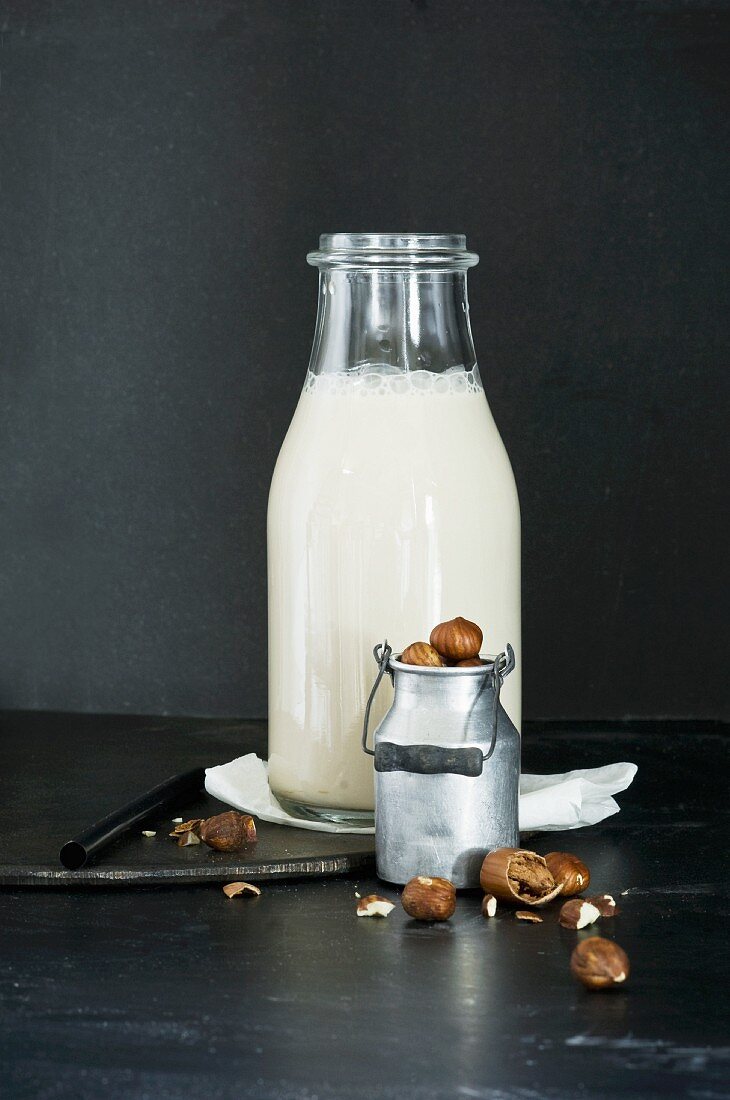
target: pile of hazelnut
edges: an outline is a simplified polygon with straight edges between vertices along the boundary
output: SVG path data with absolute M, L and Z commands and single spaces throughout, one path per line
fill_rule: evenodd
M 488 920 L 496 915 L 499 903 L 512 907 L 516 920 L 542 924 L 544 919 L 537 911 L 556 899 L 566 898 L 558 912 L 557 922 L 565 929 L 578 930 L 591 925 L 600 918 L 614 918 L 620 910 L 613 897 L 606 893 L 585 898 L 577 896 L 585 892 L 590 884 L 590 870 L 578 856 L 564 852 L 552 852 L 543 857 L 532 851 L 513 848 L 501 848 L 488 853 L 481 866 L 480 881 L 484 894 L 481 906 L 482 915 Z M 604 990 L 622 986 L 628 978 L 630 970 L 628 956 L 618 944 L 601 936 L 592 936 L 579 942 L 571 954 L 570 967 L 573 976 L 590 990 Z M 440 877 L 423 875 L 412 878 L 404 887 L 401 897 L 402 907 L 411 918 L 424 921 L 446 921 L 453 915 L 456 905 L 456 889 L 450 881 Z M 376 895 L 360 899 L 357 909 L 358 916 L 387 916 L 394 907 L 393 903 Z
M 483 639 L 483 632 L 477 624 L 462 617 L 457 617 L 451 620 L 438 624 L 431 632 L 429 642 L 418 641 L 410 644 L 404 649 L 399 658 L 402 663 L 412 665 L 434 667 L 471 667 L 485 664 L 479 655 Z

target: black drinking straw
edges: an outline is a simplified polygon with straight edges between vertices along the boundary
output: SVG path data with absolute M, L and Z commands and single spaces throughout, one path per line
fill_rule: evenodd
M 198 793 L 204 785 L 205 768 L 197 768 L 173 776 L 126 805 L 114 811 L 75 838 L 65 843 L 58 854 L 64 867 L 70 870 L 77 870 L 83 867 L 91 856 L 97 853 L 122 832 L 167 808 L 174 802 Z

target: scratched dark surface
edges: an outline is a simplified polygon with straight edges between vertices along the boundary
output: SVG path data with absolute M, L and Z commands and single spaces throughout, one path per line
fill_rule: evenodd
M 29 0 L 2 0 L 0 15 L 0 708 L 265 716 L 266 701 L 265 511 L 270 474 L 304 379 L 315 321 L 316 275 L 304 261 L 321 231 L 410 229 L 465 232 L 482 261 L 470 276 L 471 313 L 485 388 L 516 471 L 524 529 L 524 692 L 527 717 L 729 717 L 725 677 L 727 421 L 727 177 L 730 4 L 723 0 Z M 677 657 L 688 650 L 701 653 L 689 676 L 677 675 Z
M 367 876 L 264 884 L 260 899 L 228 901 L 218 886 L 81 890 L 5 889 L 0 893 L 0 1053 L 3 1097 L 98 1099 L 367 1100 L 572 1100 L 632 1096 L 655 1100 L 673 1096 L 712 1100 L 730 1096 L 726 870 L 717 853 L 728 840 L 726 797 L 728 739 L 717 725 L 646 724 L 642 726 L 526 727 L 523 760 L 525 770 L 550 771 L 630 759 L 640 765 L 635 783 L 620 797 L 621 813 L 584 833 L 542 835 L 531 842 L 541 853 L 562 847 L 579 852 L 592 869 L 592 888 L 620 893 L 621 915 L 599 928 L 628 951 L 633 969 L 628 986 L 610 994 L 587 994 L 570 978 L 567 959 L 580 934 L 561 930 L 551 909 L 542 925 L 519 925 L 509 913 L 485 923 L 476 894 L 464 894 L 450 923 L 431 926 L 411 922 L 398 906 L 385 922 L 356 919 L 354 892 L 380 891 L 397 901 L 398 891 Z M 4 735 L 3 856 L 12 852 L 18 814 L 55 845 L 58 832 L 170 772 L 264 744 L 260 724 L 206 724 L 181 721 L 5 714 L 1 726 Z M 82 751 L 95 738 L 96 752 Z

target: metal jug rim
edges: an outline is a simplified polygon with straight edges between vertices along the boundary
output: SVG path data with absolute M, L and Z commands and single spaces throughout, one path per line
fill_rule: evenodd
M 402 654 L 390 656 L 388 663 L 388 668 L 394 671 L 429 675 L 434 676 L 452 676 L 457 675 L 480 676 L 493 671 L 496 657 L 489 655 L 479 654 L 480 659 L 485 663 L 480 665 L 463 667 L 451 666 L 433 666 L 415 665 L 402 662 L 398 659 Z

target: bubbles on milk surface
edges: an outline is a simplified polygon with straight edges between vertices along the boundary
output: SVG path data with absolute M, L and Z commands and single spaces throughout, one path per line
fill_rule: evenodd
M 308 372 L 303 392 L 334 396 L 374 396 L 396 394 L 418 395 L 443 394 L 476 394 L 484 391 L 476 368 L 468 371 L 462 366 L 451 367 L 440 374 L 427 370 L 404 371 L 398 367 L 380 363 L 371 362 L 363 364 L 357 372 L 332 372 L 318 375 Z

